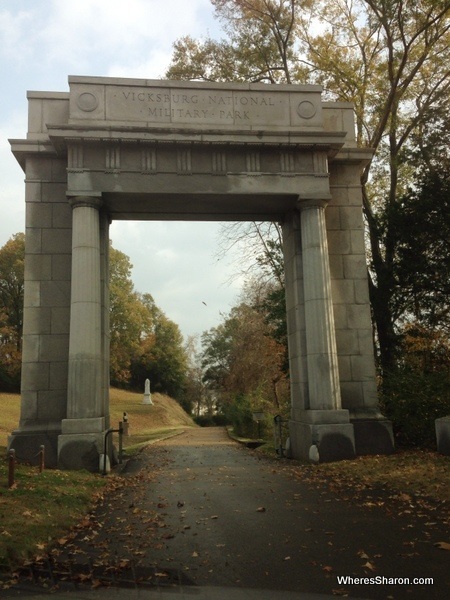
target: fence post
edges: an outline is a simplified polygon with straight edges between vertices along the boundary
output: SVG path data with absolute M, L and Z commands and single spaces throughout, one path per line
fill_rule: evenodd
M 42 473 L 44 469 L 45 459 L 45 446 L 43 445 L 40 446 L 39 457 L 39 473 Z
M 120 421 L 119 424 L 119 454 L 118 458 L 119 460 L 119 464 L 122 464 L 123 450 L 123 439 L 124 429 L 123 425 L 124 425 L 122 421 Z
M 15 450 L 10 448 L 9 453 L 9 459 L 8 480 L 8 487 L 11 488 L 14 486 L 15 480 Z

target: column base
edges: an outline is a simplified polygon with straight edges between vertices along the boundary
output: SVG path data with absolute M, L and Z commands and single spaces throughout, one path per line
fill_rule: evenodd
M 40 445 L 44 446 L 45 467 L 50 468 L 57 468 L 58 438 L 61 430 L 47 429 L 37 429 L 32 431 L 22 430 L 19 429 L 12 432 L 11 436 L 8 437 L 8 449 L 14 449 L 17 460 L 34 465 L 39 465 L 39 455 Z
M 58 437 L 58 468 L 65 470 L 79 470 L 84 469 L 93 472 L 99 472 L 101 455 L 104 455 L 104 441 L 106 432 L 100 433 L 83 433 L 63 434 Z
M 105 435 L 107 430 L 105 417 L 96 417 L 92 418 L 77 418 L 63 419 L 62 424 L 62 433 L 58 438 L 58 468 L 68 470 L 76 470 L 85 469 L 91 472 L 98 472 L 100 469 L 100 459 L 104 452 Z M 107 454 L 111 455 L 111 438 L 107 450 Z
M 63 435 L 64 434 L 74 434 L 97 433 L 103 432 L 107 429 L 105 417 L 96 417 L 94 418 L 77 418 L 63 419 L 61 425 Z
M 366 411 L 360 412 L 352 413 L 350 420 L 354 427 L 355 445 L 357 455 L 372 455 L 381 454 L 385 455 L 393 453 L 395 450 L 392 422 L 384 417 L 377 409 L 372 415 Z
M 355 443 L 353 425 L 349 422 L 348 411 L 344 410 L 320 411 L 304 411 L 304 417 L 301 421 L 292 419 L 289 424 L 290 432 L 290 449 L 292 457 L 301 460 L 312 460 L 316 462 L 329 462 L 355 458 Z M 328 421 L 326 413 L 330 413 Z
M 444 455 L 450 456 L 450 416 L 444 416 L 446 417 L 439 418 L 435 420 L 435 425 L 437 445 L 437 451 Z

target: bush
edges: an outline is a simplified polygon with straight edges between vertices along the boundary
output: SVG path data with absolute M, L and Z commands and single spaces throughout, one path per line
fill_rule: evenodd
M 381 399 L 381 406 L 384 413 L 393 422 L 394 434 L 398 445 L 409 447 L 423 447 L 436 449 L 435 419 L 445 416 L 450 414 L 450 379 L 448 374 L 444 372 L 423 373 L 406 366 L 390 374 L 383 382 L 383 391 Z
M 220 414 L 216 414 L 211 416 L 209 415 L 202 415 L 194 416 L 193 419 L 195 423 L 202 427 L 223 426 L 229 424 L 227 420 L 224 415 Z
M 245 394 L 239 394 L 228 404 L 224 405 L 224 414 L 228 423 L 232 425 L 236 435 L 243 437 L 252 437 L 254 434 L 254 428 L 253 415 L 250 400 Z

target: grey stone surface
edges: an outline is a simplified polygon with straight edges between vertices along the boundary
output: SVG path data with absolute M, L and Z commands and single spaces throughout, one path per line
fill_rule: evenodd
M 100 456 L 103 452 L 102 444 L 103 436 L 99 435 L 80 434 L 66 435 L 59 435 L 58 442 L 58 464 L 59 468 L 71 470 L 78 470 L 85 469 L 92 472 L 99 471 L 99 462 Z
M 311 446 L 316 446 L 318 451 L 319 458 L 318 462 L 329 462 L 354 458 L 356 454 L 354 432 L 353 425 L 349 423 L 333 424 L 314 424 L 295 421 L 291 420 L 289 424 L 291 449 L 293 456 L 305 460 L 309 460 Z
M 354 432 L 356 453 L 359 455 L 382 454 L 391 454 L 394 450 L 394 441 L 392 427 L 392 423 L 386 419 L 366 418 L 368 419 L 351 419 L 354 428 Z
M 82 464 L 97 470 L 100 441 L 109 424 L 108 230 L 110 219 L 277 220 L 283 223 L 289 351 L 291 372 L 293 451 L 304 457 L 309 452 L 300 436 L 320 437 L 322 459 L 347 457 L 354 453 L 353 430 L 346 409 L 357 415 L 377 405 L 363 233 L 360 172 L 371 156 L 371 151 L 356 147 L 352 105 L 344 103 L 323 103 L 319 86 L 244 84 L 218 84 L 91 77 L 69 77 L 70 93 L 30 92 L 28 139 L 11 141 L 14 154 L 25 171 L 27 208 L 23 404 L 19 434 L 45 436 L 50 422 L 63 429 L 58 460 L 66 468 Z M 328 417 L 311 412 L 305 420 L 305 410 L 328 408 Z M 341 409 L 345 419 L 337 424 L 332 412 Z M 89 420 L 99 419 L 94 432 L 89 429 Z M 85 458 L 70 458 L 74 451 Z M 381 417 L 370 414 L 365 420 L 377 419 Z
M 41 445 L 45 446 L 45 466 L 48 468 L 54 468 L 58 466 L 57 454 L 58 438 L 58 432 L 54 432 L 46 431 L 42 433 L 38 432 L 19 432 L 13 432 L 8 439 L 8 449 L 14 449 L 16 453 L 16 459 L 19 461 L 25 461 L 35 465 L 39 464 L 39 460 L 38 453 Z
M 450 416 L 446 416 L 435 420 L 435 425 L 437 445 L 437 449 L 440 453 L 445 455 L 450 456 Z

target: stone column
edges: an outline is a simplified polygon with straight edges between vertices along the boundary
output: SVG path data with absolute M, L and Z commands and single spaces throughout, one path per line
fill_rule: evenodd
M 350 458 L 355 455 L 353 427 L 349 421 L 349 412 L 341 408 L 340 389 L 329 263 L 328 248 L 325 221 L 325 211 L 326 201 L 318 200 L 299 201 L 301 228 L 301 249 L 302 253 L 304 309 L 306 336 L 306 357 L 308 388 L 308 401 L 304 411 L 297 411 L 291 424 L 291 441 L 293 452 L 302 458 L 313 456 L 322 461 Z
M 62 433 L 58 441 L 58 467 L 63 468 L 86 468 L 90 470 L 99 470 L 99 456 L 102 452 L 103 434 L 106 428 L 104 410 L 103 385 L 102 328 L 102 302 L 100 240 L 100 216 L 101 198 L 93 195 L 72 197 L 69 201 L 72 207 L 72 269 L 70 330 L 68 380 L 67 418 L 62 421 Z
M 285 217 L 282 230 L 286 299 L 286 313 L 289 355 L 289 373 L 291 400 L 291 418 L 295 421 L 298 417 L 297 413 L 301 414 L 309 405 L 309 395 L 306 356 L 306 330 L 304 306 L 303 272 L 300 227 L 300 216 L 298 211 L 294 211 Z
M 301 215 L 301 234 L 303 261 L 303 276 L 305 313 L 308 381 L 310 404 L 309 409 L 314 410 L 332 410 L 341 409 L 341 404 L 335 331 L 331 290 L 328 249 L 326 234 L 324 209 L 326 202 L 314 203 L 309 202 L 300 205 Z

